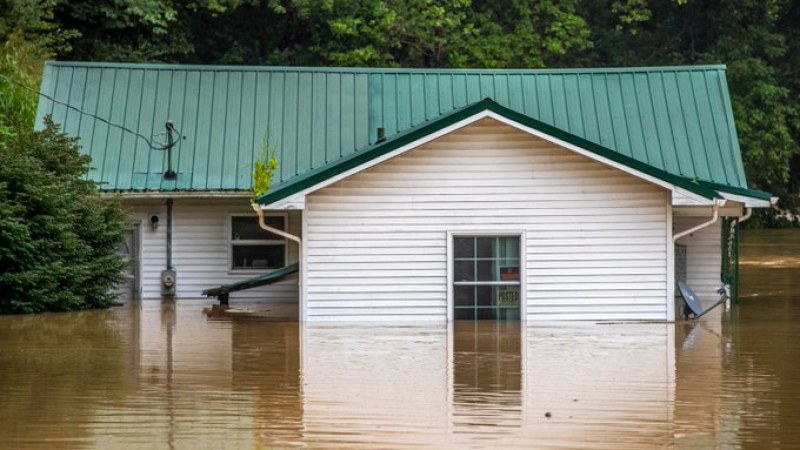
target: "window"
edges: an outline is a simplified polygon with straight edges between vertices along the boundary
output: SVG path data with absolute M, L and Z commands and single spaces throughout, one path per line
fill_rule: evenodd
M 520 320 L 520 238 L 516 236 L 454 236 L 453 241 L 453 292 L 454 320 Z
M 286 240 L 282 237 L 267 232 L 260 228 L 257 216 L 232 216 L 230 224 L 230 269 L 277 269 L 286 266 Z M 265 216 L 265 224 L 280 230 L 286 230 L 286 216 Z

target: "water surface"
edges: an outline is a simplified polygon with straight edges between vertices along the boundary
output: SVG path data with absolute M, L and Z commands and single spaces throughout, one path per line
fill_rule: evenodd
M 747 231 L 742 243 L 742 305 L 711 315 L 698 323 L 646 324 L 553 323 L 524 326 L 517 323 L 457 323 L 446 326 L 309 326 L 244 317 L 207 317 L 202 311 L 210 302 L 193 300 L 139 302 L 106 311 L 0 318 L 0 448 L 402 448 L 413 447 L 504 448 L 788 448 L 800 441 L 800 280 L 800 231 Z

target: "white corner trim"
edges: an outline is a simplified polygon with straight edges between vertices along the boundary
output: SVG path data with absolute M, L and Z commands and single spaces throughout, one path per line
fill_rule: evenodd
M 300 251 L 298 256 L 299 260 L 300 272 L 299 281 L 300 285 L 299 294 L 299 320 L 303 323 L 307 323 L 309 319 L 308 312 L 308 263 L 308 240 L 305 245 L 301 246 Z M 304 239 L 308 239 L 309 234 L 308 229 L 308 211 L 304 209 L 301 213 L 301 235 Z M 304 330 L 306 327 L 299 327 Z
M 453 273 L 454 269 L 453 254 L 453 232 L 449 230 L 446 233 L 446 271 L 447 269 L 446 278 L 446 317 L 448 322 L 452 322 L 454 319 L 454 304 L 453 281 L 454 280 Z
M 666 243 L 667 266 L 666 305 L 666 322 L 674 322 L 676 319 L 675 302 L 675 257 L 674 253 L 675 249 L 675 242 L 671 238 L 673 234 L 673 210 L 671 201 L 667 200 L 666 227 L 665 239 Z

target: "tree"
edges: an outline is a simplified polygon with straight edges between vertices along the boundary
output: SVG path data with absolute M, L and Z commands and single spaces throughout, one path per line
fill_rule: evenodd
M 126 219 L 118 203 L 101 198 L 95 183 L 84 179 L 89 167 L 89 157 L 79 154 L 76 140 L 65 135 L 48 119 L 44 130 L 36 131 L 28 127 L 18 127 L 11 133 L 0 135 L 0 246 L 0 313 L 27 313 L 108 307 L 114 299 L 113 287 L 121 281 L 125 263 L 117 251 L 123 241 Z
M 791 1 L 731 0 L 677 0 L 660 2 L 641 0 L 608 0 L 604 2 L 581 2 L 580 13 L 589 20 L 594 46 L 586 54 L 573 54 L 572 65 L 606 65 L 627 66 L 703 64 L 726 64 L 728 82 L 746 173 L 751 187 L 768 191 L 781 197 L 780 207 L 796 211 L 800 208 L 800 108 L 797 102 L 800 90 L 796 75 L 800 69 L 800 59 L 792 57 L 799 50 L 800 6 Z
M 43 59 L 37 47 L 31 44 L 23 41 L 15 35 L 0 46 L 0 135 L 6 135 L 12 133 L 15 128 L 33 126 L 36 110 L 36 97 L 31 94 L 37 88 Z

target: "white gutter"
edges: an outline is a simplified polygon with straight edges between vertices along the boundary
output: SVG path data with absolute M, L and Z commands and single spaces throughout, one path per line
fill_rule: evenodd
M 712 225 L 718 220 L 719 216 L 719 207 L 724 206 L 727 201 L 723 199 L 716 199 L 712 208 L 713 212 L 712 217 L 709 221 L 704 222 L 694 227 L 688 229 L 677 234 L 673 235 L 673 243 L 676 243 L 677 240 L 685 236 L 707 227 Z
M 282 230 L 271 227 L 265 223 L 264 214 L 259 204 L 253 203 L 251 205 L 254 210 L 259 218 L 259 224 L 262 229 L 266 231 L 280 236 L 293 241 L 297 243 L 300 251 L 302 248 L 302 241 L 300 237 L 290 234 Z
M 105 198 L 142 199 L 164 199 L 168 198 L 181 199 L 238 199 L 251 197 L 253 193 L 247 192 L 201 191 L 203 192 L 181 191 L 146 191 L 144 192 L 101 192 L 101 196 Z

